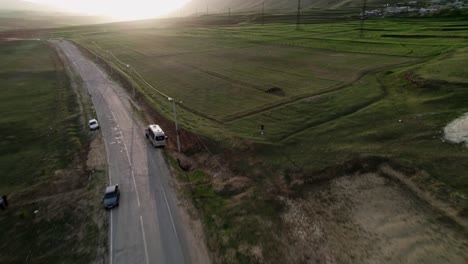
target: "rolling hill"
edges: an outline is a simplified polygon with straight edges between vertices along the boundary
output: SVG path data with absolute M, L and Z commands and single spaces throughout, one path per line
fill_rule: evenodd
M 45 28 L 80 25 L 91 24 L 106 23 L 115 21 L 115 19 L 101 16 L 93 16 L 67 12 L 53 6 L 17 0 L 0 0 L 0 32 L 2 31 L 15 29 L 38 28 Z
M 63 11 L 48 5 L 41 4 L 29 2 L 28 1 L 16 0 L 0 0 L 0 10 L 20 10 L 25 11 L 46 12 L 54 12 Z

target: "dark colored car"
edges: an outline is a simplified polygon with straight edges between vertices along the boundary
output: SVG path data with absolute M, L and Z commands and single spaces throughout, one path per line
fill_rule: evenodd
M 117 185 L 107 186 L 103 200 L 104 206 L 106 209 L 110 209 L 119 205 L 120 193 L 119 186 Z

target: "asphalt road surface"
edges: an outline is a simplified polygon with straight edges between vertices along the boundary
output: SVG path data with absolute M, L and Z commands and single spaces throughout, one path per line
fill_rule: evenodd
M 147 142 L 144 135 L 144 125 L 135 117 L 129 100 L 130 96 L 101 69 L 95 64 L 84 56 L 73 44 L 65 41 L 53 41 L 64 52 L 73 71 L 80 75 L 83 80 L 83 85 L 90 95 L 94 105 L 105 143 L 109 169 L 109 183 L 114 184 L 119 184 L 121 191 L 120 206 L 111 210 L 110 214 L 109 255 L 109 263 L 114 264 L 124 263 L 128 264 L 151 263 L 201 263 L 200 259 L 195 258 L 193 242 L 189 242 L 194 237 L 189 228 L 182 219 L 175 192 L 170 184 L 171 174 L 163 154 L 164 149 L 156 149 Z

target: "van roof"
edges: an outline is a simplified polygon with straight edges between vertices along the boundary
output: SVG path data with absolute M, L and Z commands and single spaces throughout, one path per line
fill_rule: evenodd
M 148 127 L 152 130 L 154 131 L 152 132 L 157 132 L 164 133 L 162 129 L 161 129 L 159 125 L 153 124 Z

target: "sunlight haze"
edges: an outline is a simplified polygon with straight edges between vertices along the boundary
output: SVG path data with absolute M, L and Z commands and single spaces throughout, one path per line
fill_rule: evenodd
M 27 0 L 31 2 L 50 5 L 67 11 L 75 12 L 90 15 L 102 15 L 114 17 L 114 18 L 123 20 L 130 19 L 142 19 L 161 16 L 170 13 L 190 0 L 131 0 L 133 1 L 125 0 Z

